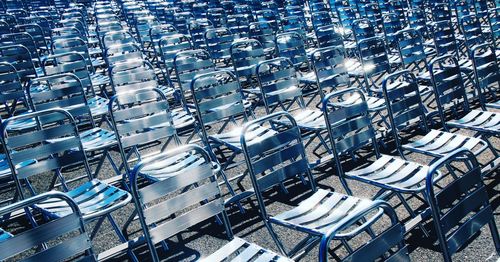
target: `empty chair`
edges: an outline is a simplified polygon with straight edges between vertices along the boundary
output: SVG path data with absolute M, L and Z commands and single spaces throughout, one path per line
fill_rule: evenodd
M 359 223 L 365 216 L 371 221 L 377 221 L 383 212 L 370 213 L 378 210 L 379 206 L 372 201 L 317 188 L 315 179 L 312 175 L 301 138 L 300 132 L 293 118 L 288 113 L 278 112 L 250 122 L 243 126 L 241 133 L 241 142 L 253 188 L 262 220 L 280 251 L 293 259 L 297 259 L 317 245 L 320 239 L 340 239 L 340 234 L 333 229 L 340 229 L 347 223 L 352 225 L 356 219 Z M 305 183 L 296 186 L 307 186 L 307 191 L 300 189 L 301 194 L 307 192 L 306 198 L 296 206 L 274 214 L 267 207 L 268 202 L 278 186 L 286 192 L 286 182 L 299 178 Z M 301 232 L 305 237 L 297 239 L 294 243 L 285 243 L 281 241 L 278 232 L 273 228 L 278 225 L 282 233 L 283 229 Z M 276 131 L 255 141 L 255 135 L 254 130 L 268 127 L 273 126 Z M 361 233 L 370 231 L 370 224 L 360 226 L 354 226 L 352 237 Z M 320 250 L 319 257 L 325 257 L 330 247 L 327 240 Z M 287 125 L 279 124 L 280 119 L 287 119 Z M 341 241 L 346 244 L 349 240 L 349 236 Z M 296 197 L 289 192 L 288 199 Z M 353 251 L 348 246 L 347 251 Z
M 67 212 L 59 218 L 56 218 L 47 223 L 37 224 L 28 218 L 28 225 L 32 221 L 32 227 L 15 235 L 0 229 L 0 259 L 4 261 L 10 259 L 21 256 L 25 259 L 30 259 L 46 261 L 71 261 L 77 259 L 81 259 L 87 261 L 98 261 L 93 251 L 90 239 L 86 231 L 82 216 L 80 209 L 73 199 L 68 195 L 59 192 L 51 191 L 53 192 L 44 193 L 15 203 L 0 209 L 0 217 L 16 212 L 34 212 L 30 208 L 52 202 L 61 204 L 67 207 Z M 16 222 L 12 218 L 12 223 Z M 51 246 L 46 246 L 49 242 Z M 39 247 L 44 245 L 44 249 Z M 18 217 L 21 221 L 25 220 Z
M 159 52 L 160 50 L 159 57 L 160 55 L 159 63 L 164 70 L 167 77 L 171 78 L 174 71 L 174 66 L 173 62 L 176 55 L 180 52 L 193 49 L 193 46 L 191 42 L 190 38 L 182 34 L 176 34 L 171 36 L 163 36 L 159 41 Z
M 210 219 L 222 222 L 226 234 L 231 241 L 226 245 L 203 259 L 203 261 L 222 261 L 229 257 L 243 261 L 250 261 L 254 259 L 265 262 L 278 261 L 291 261 L 288 259 L 280 256 L 273 252 L 233 236 L 229 219 L 224 208 L 224 203 L 217 181 L 216 167 L 211 161 L 209 154 L 200 147 L 195 145 L 188 145 L 156 155 L 139 163 L 135 167 L 131 179 L 131 186 L 142 229 L 153 261 L 160 261 L 156 246 L 164 240 L 169 239 L 203 221 Z M 154 171 L 163 176 L 164 180 L 153 183 L 143 188 L 139 188 L 137 179 L 142 172 Z M 196 166 L 183 168 L 178 172 L 173 172 L 168 169 L 161 168 L 173 161 L 180 163 L 184 161 L 195 161 L 200 163 Z
M 263 21 L 265 22 L 254 22 L 250 23 L 248 31 L 249 31 L 249 37 L 258 41 L 261 43 L 265 54 L 269 57 L 273 57 L 275 54 L 275 32 L 273 28 L 271 23 Z
M 225 62 L 223 63 L 228 64 L 231 58 L 229 50 L 231 45 L 236 39 L 235 35 L 231 31 L 225 27 L 221 27 L 219 28 L 215 28 L 206 30 L 204 34 L 205 44 L 207 50 L 214 61 L 216 63 L 220 61 Z
M 460 148 L 450 153 L 432 165 L 427 176 L 426 194 L 431 206 L 433 222 L 436 232 L 443 257 L 445 261 L 452 261 L 452 255 L 456 253 L 470 241 L 485 225 L 489 226 L 497 255 L 500 251 L 500 244 L 499 233 L 496 225 L 492 207 L 490 204 L 487 189 L 483 181 L 479 165 L 475 156 L 472 152 L 464 148 Z M 453 165 L 457 177 L 448 183 L 443 185 L 435 185 L 431 182 L 438 172 L 438 168 Z M 462 165 L 457 166 L 458 162 Z
M 500 86 L 500 74 L 494 46 L 487 44 L 482 44 L 472 48 L 472 58 L 474 69 L 475 82 L 476 90 L 479 96 L 479 101 L 483 110 L 487 106 L 495 108 L 495 104 L 497 104 L 496 108 L 500 107 L 500 102 L 498 94 Z M 492 103 L 488 103 L 488 99 L 492 99 Z
M 263 46 L 259 41 L 252 39 L 236 41 L 230 46 L 231 60 L 233 65 L 235 74 L 239 79 L 243 78 L 246 82 L 253 83 L 253 79 L 256 75 L 256 67 L 259 62 L 266 60 L 266 57 Z
M 106 65 L 104 60 L 99 58 L 91 57 L 88 47 L 84 40 L 79 38 L 66 38 L 62 39 L 53 40 L 52 47 L 54 54 L 66 53 L 74 51 L 79 53 L 84 56 L 88 63 L 89 67 L 91 67 L 92 73 L 95 73 L 95 70 L 92 68 L 101 67 Z M 107 85 L 109 83 L 102 83 Z

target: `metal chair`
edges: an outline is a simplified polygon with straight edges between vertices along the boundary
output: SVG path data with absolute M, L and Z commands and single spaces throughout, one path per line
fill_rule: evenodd
M 475 84 L 479 97 L 479 101 L 483 110 L 487 107 L 495 108 L 495 103 L 498 104 L 496 108 L 500 107 L 500 101 L 498 95 L 500 84 L 500 74 L 494 46 L 487 44 L 482 44 L 472 48 L 472 59 L 474 67 Z M 489 103 L 487 102 L 490 97 L 493 102 Z
M 224 27 L 215 28 L 206 30 L 204 34 L 205 44 L 207 50 L 214 61 L 214 63 L 221 61 L 227 65 L 230 61 L 231 56 L 229 51 L 231 44 L 235 41 L 236 37 L 228 28 Z
M 278 112 L 245 124 L 240 135 L 240 139 L 259 209 L 261 218 L 280 251 L 293 259 L 297 259 L 309 251 L 323 239 L 332 237 L 328 233 L 337 233 L 330 230 L 334 228 L 341 227 L 339 223 L 348 221 L 352 223 L 351 219 L 359 218 L 360 214 L 369 213 L 367 207 L 376 212 L 379 208 L 373 205 L 373 201 L 366 199 L 362 199 L 323 189 L 318 189 L 314 178 L 311 172 L 302 142 L 300 131 L 293 118 L 288 113 Z M 306 186 L 310 188 L 311 194 L 295 207 L 275 215 L 269 214 L 266 206 L 268 193 L 278 187 L 288 193 L 284 183 L 296 179 L 301 179 Z M 302 239 L 298 239 L 298 243 L 288 251 L 273 227 L 278 226 L 291 230 L 295 230 L 308 235 Z M 266 136 L 254 140 L 254 130 L 263 128 L 267 126 L 273 127 L 275 131 Z M 367 219 L 366 227 L 361 226 L 357 227 L 359 233 L 364 231 L 369 232 L 371 222 L 377 221 L 383 212 L 378 212 Z M 288 118 L 286 126 L 277 121 L 284 118 Z M 325 256 L 326 249 L 321 249 L 320 257 Z M 344 245 L 350 251 L 349 245 Z
M 232 241 L 200 261 L 222 261 L 231 257 L 240 261 L 249 261 L 256 259 L 263 262 L 280 261 L 290 261 L 289 259 L 279 256 L 273 252 L 233 236 L 228 216 L 224 208 L 224 202 L 217 182 L 216 167 L 211 161 L 209 154 L 200 147 L 195 145 L 188 145 L 156 155 L 137 164 L 134 168 L 130 182 L 142 229 L 153 261 L 160 261 L 156 245 L 186 230 L 203 221 L 213 219 L 223 224 L 227 235 Z M 164 180 L 158 181 L 143 188 L 139 188 L 137 178 L 144 172 L 154 171 L 164 176 Z M 172 172 L 167 169 L 163 169 L 164 165 L 169 165 L 174 158 L 177 163 L 188 161 L 197 161 L 199 166 L 182 168 L 181 173 Z M 190 211 L 183 211 L 188 207 Z M 149 203 L 155 203 L 152 207 Z
M 53 203 L 59 203 L 67 207 L 67 212 L 61 217 L 54 219 L 47 223 L 39 224 L 32 219 L 28 218 L 33 227 L 14 235 L 0 229 L 0 260 L 14 259 L 17 255 L 22 255 L 24 259 L 30 259 L 46 261 L 70 261 L 76 259 L 81 259 L 87 261 L 97 261 L 93 251 L 90 239 L 85 229 L 84 223 L 80 209 L 73 199 L 65 193 L 51 191 L 53 192 L 44 193 L 15 203 L 0 209 L 0 216 L 2 216 L 16 212 L 33 212 L 33 208 L 40 204 Z M 65 235 L 65 239 L 60 237 Z
M 452 255 L 458 251 L 467 244 L 469 240 L 487 224 L 489 226 L 494 244 L 497 254 L 500 254 L 500 239 L 492 208 L 489 202 L 487 190 L 482 179 L 480 168 L 474 153 L 465 148 L 460 148 L 451 152 L 432 165 L 427 174 L 426 194 L 431 206 L 434 226 L 438 237 L 442 255 L 445 261 L 452 261 Z M 441 187 L 437 187 L 431 182 L 437 173 L 440 167 L 460 163 L 463 165 L 454 167 L 458 177 Z
M 58 188 L 63 191 L 76 202 L 81 211 L 85 225 L 93 221 L 97 222 L 91 234 L 92 239 L 96 234 L 104 220 L 108 220 L 121 242 L 125 240 L 112 216 L 112 212 L 121 208 L 130 202 L 132 198 L 130 194 L 118 188 L 93 178 L 74 118 L 69 112 L 59 108 L 55 108 L 17 116 L 4 120 L 2 124 L 2 141 L 13 176 L 21 199 L 26 199 L 29 195 L 34 196 L 40 194 L 29 180 L 42 175 L 52 175 L 41 180 L 49 190 Z M 49 218 L 59 218 L 64 217 L 74 212 L 67 202 L 61 201 L 47 201 L 37 204 L 36 208 Z M 15 121 L 35 119 L 36 125 L 30 129 L 10 131 L 9 125 Z M 81 172 L 71 175 L 65 172 L 66 168 L 78 166 L 83 165 L 82 176 Z M 31 164 L 23 166 L 22 162 L 36 160 Z M 80 183 L 85 180 L 89 182 Z
M 253 80 L 256 76 L 256 67 L 259 62 L 266 60 L 266 56 L 265 54 L 263 45 L 258 41 L 254 39 L 250 39 L 246 40 L 242 40 L 236 41 L 230 46 L 231 61 L 233 65 L 235 73 L 238 79 L 243 78 L 245 82 L 249 83 L 254 87 Z M 254 88 L 247 88 L 243 91 L 256 95 L 259 91 Z

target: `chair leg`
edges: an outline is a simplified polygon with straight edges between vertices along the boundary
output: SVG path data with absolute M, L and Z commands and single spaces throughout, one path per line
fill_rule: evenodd
M 497 254 L 500 255 L 500 239 L 499 232 L 494 219 L 491 219 L 488 224 L 489 224 L 490 229 L 495 247 Z
M 127 241 L 127 240 L 114 220 L 111 215 L 112 214 L 107 214 L 106 216 L 111 224 L 115 232 L 122 243 L 126 243 Z M 133 252 L 133 250 L 128 250 L 127 252 L 129 256 L 129 257 L 132 261 L 136 262 L 140 261 L 138 259 Z

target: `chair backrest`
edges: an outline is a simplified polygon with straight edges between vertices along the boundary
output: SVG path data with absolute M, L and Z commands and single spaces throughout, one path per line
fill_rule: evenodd
M 300 34 L 301 35 L 306 35 L 307 30 L 307 26 L 303 17 L 301 16 L 295 15 L 293 16 L 287 16 L 282 19 L 282 24 L 283 32 L 296 32 Z
M 380 37 L 373 37 L 364 39 L 358 42 L 358 52 L 360 56 L 366 83 L 367 86 L 364 88 L 371 88 L 374 90 L 378 89 L 379 84 L 380 84 L 378 80 L 387 73 L 391 73 L 392 69 L 388 57 L 387 50 L 384 39 Z
M 74 118 L 68 111 L 58 108 L 53 108 L 47 110 L 39 111 L 20 115 L 9 118 L 3 121 L 1 129 L 2 133 L 2 141 L 12 174 L 16 181 L 16 185 L 21 198 L 25 198 L 25 194 L 22 188 L 24 184 L 22 181 L 29 183 L 29 178 L 38 177 L 37 183 L 40 182 L 40 176 L 49 173 L 59 178 L 61 187 L 64 191 L 68 190 L 68 185 L 66 181 L 78 182 L 77 178 L 84 178 L 91 179 L 91 173 Z M 83 163 L 84 168 L 83 171 L 84 175 L 76 178 L 68 179 L 71 174 L 60 172 L 61 168 L 75 165 Z M 17 121 L 29 121 L 33 119 L 37 122 L 32 128 L 19 129 L 11 130 L 11 125 L 15 125 Z M 37 186 L 37 188 L 44 187 L 44 190 L 50 189 L 50 181 L 53 179 L 44 180 L 45 186 Z M 32 196 L 38 194 L 34 187 L 30 186 L 28 188 Z
M 191 91 L 196 109 L 197 118 L 201 127 L 201 132 L 205 141 L 208 141 L 208 130 L 204 127 L 212 123 L 231 122 L 237 125 L 235 118 L 243 115 L 243 121 L 247 121 L 247 112 L 244 107 L 242 93 L 239 81 L 231 71 L 225 70 L 221 70 L 195 76 L 191 83 Z M 224 125 L 218 132 L 231 129 L 231 125 Z
M 7 62 L 11 64 L 15 67 L 20 78 L 23 82 L 27 82 L 30 79 L 38 76 L 37 72 L 35 68 L 31 54 L 29 50 L 25 47 L 21 45 L 10 45 L 6 46 L 0 46 L 0 62 Z
M 482 179 L 481 168 L 473 153 L 464 148 L 456 150 L 432 164 L 428 172 L 426 183 L 426 196 L 432 211 L 433 221 L 441 248 L 442 253 L 445 261 L 451 261 L 451 256 L 461 248 L 468 243 L 470 239 L 480 231 L 483 226 L 489 223 L 491 232 L 496 246 L 500 245 L 497 230 L 493 214 L 493 210 L 489 202 L 488 191 Z M 437 185 L 433 184 L 434 179 L 439 173 L 438 169 L 442 168 L 446 165 L 450 169 L 454 169 L 457 177 L 446 184 L 440 183 Z M 444 178 L 443 181 L 450 181 Z
M 117 63 L 112 67 L 110 69 L 110 75 L 111 83 L 115 93 L 124 92 L 145 88 L 158 88 L 158 78 L 154 71 L 153 66 L 148 62 L 144 60 L 140 59 L 135 60 L 128 60 L 123 62 Z
M 230 29 L 232 33 L 236 35 L 240 38 L 248 37 L 248 29 L 251 19 L 245 15 L 239 14 L 234 14 L 232 15 L 228 15 L 227 20 L 226 26 Z
M 34 59 L 40 64 L 41 62 L 38 50 L 38 46 L 33 38 L 29 33 L 25 32 L 19 32 L 21 33 L 16 33 L 6 34 L 2 35 L 0 40 L 3 46 L 4 45 L 22 45 L 29 50 L 32 57 Z
M 113 31 L 107 32 L 102 36 L 102 40 L 103 46 L 105 49 L 109 48 L 113 45 L 122 44 L 130 44 L 137 43 L 135 39 L 129 32 L 125 30 L 120 30 L 122 31 Z
M 260 22 L 254 22 L 250 23 L 248 31 L 249 31 L 249 37 L 258 41 L 261 43 L 264 49 L 274 49 L 275 45 L 275 32 L 273 28 L 271 23 L 264 21 Z
M 161 38 L 165 36 L 172 36 L 178 34 L 177 30 L 173 25 L 169 24 L 159 24 L 157 25 L 153 25 L 149 30 L 149 38 L 152 43 L 154 47 L 155 53 L 158 55 L 160 55 L 159 43 Z
M 455 117 L 463 115 L 464 113 L 468 113 L 470 109 L 465 88 L 462 77 L 460 68 L 455 57 L 451 55 L 446 55 L 435 58 L 431 61 L 429 67 L 429 71 L 431 75 L 434 92 L 436 99 L 437 106 L 443 126 L 448 118 L 447 117 L 448 113 L 452 113 Z
M 333 25 L 329 25 L 318 27 L 315 31 L 315 32 L 319 47 L 340 46 L 344 46 L 344 38 L 341 33 L 337 32 L 338 28 L 335 25 L 331 24 Z
M 236 74 L 239 78 L 242 77 L 248 78 L 255 74 L 256 65 L 266 59 L 264 51 L 263 46 L 260 42 L 254 39 L 249 39 L 245 40 L 237 41 L 231 45 L 230 50 L 232 63 Z
M 448 53 L 455 54 L 453 55 L 458 55 L 458 48 L 455 36 L 453 27 L 450 21 L 444 20 L 446 21 L 435 22 L 431 27 L 431 32 L 433 36 L 436 51 L 438 56 L 444 55 Z
M 400 57 L 405 68 L 412 70 L 416 69 L 420 71 L 420 70 L 424 70 L 427 65 L 427 57 L 424 50 L 424 45 L 422 37 L 420 32 L 413 28 L 409 28 L 399 31 L 396 35 L 398 48 Z
M 169 71 L 173 71 L 174 66 L 173 63 L 175 56 L 180 52 L 192 49 L 192 45 L 191 40 L 188 36 L 181 34 L 177 34 L 175 35 L 162 37 L 159 41 L 160 52 L 162 61 L 165 65 L 165 66 Z
M 248 170 L 259 205 L 261 213 L 264 218 L 268 217 L 264 201 L 264 192 L 268 191 L 275 186 L 283 183 L 298 176 L 306 176 L 308 183 L 312 190 L 316 191 L 315 179 L 312 176 L 302 140 L 300 131 L 293 117 L 287 113 L 283 112 L 277 112 L 247 123 L 243 128 L 240 140 L 247 165 Z M 275 127 L 276 133 L 271 134 L 261 138 L 256 142 L 252 143 L 250 137 L 253 130 L 259 126 L 270 127 Z M 278 124 L 286 118 L 286 124 Z
M 137 17 L 135 20 L 135 31 L 138 37 L 139 42 L 143 48 L 147 48 L 151 46 L 150 30 L 152 27 L 160 24 L 156 19 L 154 16 L 144 16 L 146 17 L 140 16 L 142 17 Z
M 364 93 L 359 89 L 353 88 L 349 88 L 329 94 L 322 100 L 322 108 L 327 126 L 332 150 L 333 150 L 337 168 L 340 172 L 339 176 L 344 174 L 341 163 L 340 155 L 351 154 L 355 151 L 371 143 L 378 158 L 379 152 L 375 135 L 376 133 L 371 122 L 371 117 L 368 111 L 368 105 L 366 101 Z
M 396 36 L 397 32 L 403 29 L 403 25 L 398 15 L 394 13 L 387 13 L 382 16 L 383 26 L 385 37 L 388 45 L 392 47 L 392 46 L 396 46 L 398 40 Z
M 416 7 L 406 11 L 407 13 L 407 17 L 410 29 L 411 28 L 413 28 L 420 31 L 423 36 L 427 36 L 428 30 L 426 18 L 426 16 L 424 12 L 421 8 Z
M 350 84 L 350 80 L 346 66 L 346 56 L 344 47 L 340 46 L 335 46 L 331 47 L 328 47 L 317 49 L 311 56 L 318 86 L 323 92 L 319 92 L 323 98 L 325 91 L 327 94 L 329 90 L 334 90 L 349 86 Z
M 407 70 L 403 70 L 391 74 L 385 77 L 382 86 L 383 93 L 386 103 L 391 129 L 399 150 L 401 145 L 400 131 L 412 128 L 416 126 L 428 132 L 428 128 L 425 114 L 426 110 L 421 98 L 418 84 L 415 75 Z
M 489 26 L 491 34 L 491 37 L 493 41 L 495 48 L 499 48 L 500 46 L 500 5 L 499 7 L 492 9 L 491 8 L 488 12 L 488 18 Z
M 59 54 L 71 52 L 76 52 L 80 54 L 84 57 L 91 72 L 95 72 L 95 71 L 92 65 L 92 61 L 89 52 L 88 47 L 85 41 L 79 38 L 68 38 L 64 39 L 58 39 L 52 42 L 52 49 L 54 53 L 55 54 Z
M 446 21 L 450 22 L 451 20 L 451 10 L 448 2 L 436 2 L 432 7 L 432 17 L 435 22 Z
M 7 118 L 13 115 L 16 108 L 17 104 L 23 102 L 25 97 L 23 85 L 15 67 L 11 64 L 6 62 L 0 62 L 0 103 L 6 105 Z
M 352 27 L 353 23 L 356 18 L 356 12 L 353 7 L 348 6 L 344 6 L 342 7 L 338 7 L 336 8 L 338 19 L 339 17 L 340 22 L 345 29 L 352 29 Z
M 257 21 L 262 22 L 266 22 L 270 23 L 271 27 L 272 27 L 274 32 L 276 32 L 280 30 L 280 24 L 281 24 L 280 20 L 280 16 L 274 11 L 270 9 L 263 9 L 265 10 L 260 10 L 255 12 L 255 14 Z
M 188 21 L 188 30 L 194 47 L 197 48 L 205 48 L 205 41 L 204 36 L 207 29 L 209 29 L 213 28 L 213 26 L 209 19 L 193 19 Z
M 287 32 L 276 35 L 276 41 L 277 53 L 279 57 L 287 58 L 292 62 L 296 69 L 298 69 L 309 66 L 309 61 L 308 59 L 304 41 L 302 36 L 297 32 Z
M 305 108 L 305 106 L 302 95 L 302 90 L 300 87 L 295 68 L 291 61 L 286 58 L 280 57 L 278 58 L 264 61 L 258 64 L 256 71 L 260 88 L 263 98 L 267 114 L 271 113 L 278 109 L 285 111 L 297 109 L 297 105 L 300 108 Z
M 45 34 L 45 33 L 41 26 L 37 24 L 25 24 L 21 25 L 17 25 L 15 28 L 18 32 L 25 32 L 29 34 L 33 39 L 38 49 L 38 52 L 41 53 L 47 52 L 49 47 L 45 38 L 49 36 Z
M 93 251 L 90 238 L 86 231 L 82 215 L 79 208 L 72 198 L 61 192 L 49 192 L 32 197 L 15 203 L 0 209 L 0 216 L 3 217 L 15 212 L 22 212 L 40 203 L 50 201 L 65 203 L 68 207 L 68 214 L 62 217 L 54 219 L 47 223 L 41 224 L 5 239 L 0 240 L 0 260 L 5 261 L 10 259 L 22 257 L 27 260 L 46 261 L 71 261 L 78 259 L 89 261 L 97 261 Z M 45 248 L 39 249 L 44 244 Z
M 133 90 L 126 92 L 121 92 L 112 97 L 108 105 L 108 111 L 117 140 L 121 158 L 127 175 L 131 174 L 132 168 L 134 163 L 130 157 L 130 153 L 135 153 L 136 159 L 140 160 L 144 157 L 154 154 L 150 148 L 141 146 L 164 140 L 162 151 L 173 140 L 174 143 L 179 144 L 175 128 L 173 124 L 173 120 L 165 94 L 155 88 L 143 88 Z
M 474 46 L 482 44 L 486 42 L 486 37 L 487 36 L 483 35 L 481 24 L 477 15 L 471 14 L 472 15 L 467 15 L 460 18 L 460 24 L 463 34 L 465 38 L 465 43 L 470 59 L 472 56 L 472 49 Z
M 486 96 L 492 96 L 494 97 L 498 94 L 500 86 L 500 75 L 498 63 L 496 55 L 496 50 L 493 45 L 486 43 L 479 45 L 475 46 L 472 50 L 472 59 L 474 67 L 474 74 L 476 86 L 478 92 L 481 105 L 483 109 L 486 102 Z
M 188 145 L 156 155 L 137 164 L 134 169 L 131 180 L 131 187 L 134 201 L 138 212 L 139 218 L 153 261 L 159 261 L 155 245 L 203 221 L 221 215 L 228 236 L 232 238 L 232 233 L 227 215 L 224 208 L 224 203 L 217 180 L 217 176 L 208 153 L 197 145 Z M 157 172 L 166 178 L 139 189 L 137 179 L 143 173 L 149 172 L 152 167 L 156 168 Z M 199 161 L 199 165 L 182 169 L 178 172 L 171 172 L 168 168 L 163 170 L 161 168 L 170 166 L 174 160 L 181 165 L 186 161 Z
M 227 22 L 227 18 L 226 14 L 227 12 L 224 8 L 216 7 L 214 8 L 210 8 L 206 11 L 207 19 L 210 20 L 210 21 L 215 28 L 221 27 L 225 26 Z
M 331 15 L 330 11 L 319 11 L 321 12 L 316 12 L 312 14 L 311 15 L 311 20 L 313 27 L 314 31 L 318 30 L 316 29 L 322 26 L 330 25 L 334 24 L 333 19 Z
M 205 43 L 207 50 L 212 58 L 212 59 L 216 60 L 226 59 L 230 58 L 230 54 L 229 50 L 231 45 L 235 40 L 235 36 L 228 28 L 224 27 L 218 27 L 220 28 L 207 29 L 204 35 Z
M 352 29 L 354 37 L 357 43 L 363 39 L 368 38 L 374 37 L 375 35 L 375 29 L 372 22 L 369 20 L 365 18 L 353 21 L 353 25 Z

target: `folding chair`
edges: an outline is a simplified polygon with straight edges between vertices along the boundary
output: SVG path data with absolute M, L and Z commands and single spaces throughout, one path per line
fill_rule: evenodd
M 500 242 L 499 233 L 496 225 L 492 207 L 490 206 L 487 190 L 482 179 L 480 168 L 474 153 L 465 148 L 460 148 L 453 151 L 432 165 L 427 175 L 426 194 L 431 206 L 434 225 L 443 257 L 445 261 L 452 261 L 452 255 L 458 251 L 468 243 L 471 238 L 475 235 L 488 223 L 497 254 L 500 254 Z M 462 165 L 453 167 L 458 177 L 441 187 L 437 187 L 431 182 L 437 173 L 439 168 L 459 163 Z
M 248 31 L 249 33 L 249 38 L 259 41 L 261 43 L 264 53 L 267 58 L 271 58 L 275 56 L 275 32 L 271 23 L 264 21 L 262 22 L 250 22 Z
M 239 165 L 241 161 L 235 161 L 235 159 L 242 151 L 239 138 L 241 133 L 241 125 L 248 121 L 249 115 L 248 111 L 244 106 L 241 88 L 239 82 L 236 77 L 231 71 L 225 70 L 221 70 L 195 76 L 191 83 L 191 93 L 193 97 L 198 124 L 198 129 L 202 138 L 202 141 L 211 153 L 214 160 L 217 159 L 217 152 L 222 163 L 221 175 L 230 193 L 235 197 L 236 193 L 230 182 L 236 179 L 243 179 L 244 175 L 236 175 L 230 178 L 227 177 L 224 171 L 235 166 Z M 252 138 L 258 140 L 275 132 L 265 128 L 254 128 Z M 229 199 L 229 203 L 233 203 L 240 200 Z M 248 194 L 250 192 L 243 192 L 242 195 Z M 209 128 L 211 124 L 214 128 Z
M 77 259 L 88 261 L 97 261 L 92 248 L 90 239 L 86 231 L 80 208 L 69 195 L 59 192 L 51 191 L 53 192 L 44 193 L 15 203 L 6 207 L 0 208 L 0 216 L 2 216 L 16 212 L 29 213 L 33 212 L 37 205 L 43 205 L 47 203 L 59 203 L 66 207 L 67 212 L 63 216 L 54 219 L 47 223 L 39 224 L 31 218 L 28 218 L 33 227 L 15 235 L 0 229 L 0 259 L 3 261 L 22 258 L 27 260 L 31 259 L 39 261 L 73 261 Z
M 131 195 L 120 189 L 93 178 L 74 118 L 69 112 L 59 108 L 55 108 L 13 117 L 5 120 L 2 125 L 2 141 L 7 157 L 20 197 L 24 200 L 29 195 L 34 196 L 40 194 L 36 188 L 43 187 L 45 191 L 59 188 L 75 201 L 81 211 L 85 224 L 96 222 L 90 238 L 93 238 L 105 220 L 109 221 L 121 242 L 125 240 L 112 216 L 113 211 L 120 209 L 131 201 Z M 44 201 L 36 206 L 46 217 L 55 219 L 66 216 L 74 211 L 66 202 L 62 201 Z M 19 120 L 35 118 L 37 124 L 34 128 L 11 132 L 9 128 L 9 124 Z M 83 165 L 83 171 L 71 174 L 64 172 L 68 169 L 77 165 Z M 46 186 L 35 186 L 29 181 L 36 177 Z M 36 160 L 32 164 L 26 165 L 20 164 L 28 160 Z M 41 180 L 41 175 L 53 175 Z M 70 221 L 75 221 L 74 216 Z M 80 183 L 88 179 L 88 182 Z M 25 194 L 24 187 L 28 191 Z M 50 144 L 48 140 L 54 141 Z
M 188 21 L 188 29 L 191 40 L 194 47 L 195 48 L 206 48 L 205 43 L 205 39 L 204 37 L 206 30 L 214 28 L 210 20 L 206 19 L 193 19 Z
M 339 234 L 339 232 L 331 232 L 333 228 L 344 227 L 338 223 L 347 221 L 351 224 L 355 223 L 351 219 L 360 218 L 356 222 L 366 223 L 355 228 L 357 233 L 370 232 L 370 225 L 381 217 L 383 213 L 373 201 L 366 199 L 362 199 L 323 189 L 318 189 L 314 178 L 311 172 L 302 142 L 300 131 L 293 118 L 288 113 L 278 112 L 245 124 L 240 135 L 240 139 L 259 209 L 261 218 L 280 251 L 293 259 L 297 259 L 309 251 L 323 239 L 332 237 L 328 233 Z M 284 192 L 288 192 L 285 183 L 295 179 L 300 179 L 310 190 L 312 194 L 308 194 L 307 198 L 294 207 L 275 215 L 269 214 L 266 206 L 270 199 L 267 198 L 269 192 L 279 186 Z M 278 226 L 298 231 L 307 235 L 304 239 L 298 239 L 298 243 L 288 251 L 273 227 Z M 273 127 L 275 131 L 255 141 L 253 130 L 263 128 L 267 126 Z M 343 239 L 342 242 L 348 251 L 353 252 L 347 243 L 349 239 Z M 279 124 L 279 120 L 287 117 L 287 125 Z M 361 214 L 367 214 L 367 220 L 363 220 Z M 323 245 L 322 252 L 328 251 Z M 321 252 L 319 256 L 326 256 Z
M 407 201 L 404 195 L 418 198 L 422 203 L 427 203 L 425 199 L 420 197 L 425 189 L 425 178 L 430 167 L 392 156 L 381 154 L 377 144 L 376 132 L 373 127 L 363 92 L 359 89 L 350 88 L 327 95 L 323 101 L 323 111 L 329 134 L 329 141 L 338 175 L 346 191 L 352 194 L 346 179 L 352 179 L 381 188 L 372 199 L 383 199 L 388 201 L 395 196 L 399 199 L 411 217 L 406 226 L 406 231 L 410 231 L 415 226 L 419 224 L 414 222 L 426 217 L 429 213 L 416 214 Z M 375 154 L 375 161 L 369 161 L 356 157 L 358 151 L 371 145 Z M 353 160 L 353 165 L 358 167 L 346 172 L 342 165 L 348 155 Z M 354 95 L 356 98 L 361 97 L 357 103 L 346 105 L 343 101 Z M 441 179 L 441 175 L 435 177 L 435 180 Z M 427 231 L 421 228 L 427 236 Z
M 229 64 L 231 56 L 229 51 L 231 44 L 235 41 L 236 37 L 228 28 L 224 27 L 215 28 L 206 30 L 204 34 L 205 44 L 207 50 L 214 61 L 215 64 L 220 61 L 227 65 Z
M 389 75 L 385 78 L 382 87 L 387 107 L 390 123 L 390 129 L 392 132 L 400 155 L 405 158 L 404 151 L 422 154 L 432 157 L 433 161 L 444 156 L 456 149 L 462 147 L 473 150 L 474 154 L 478 155 L 488 148 L 488 143 L 481 139 L 443 131 L 428 128 L 428 116 L 425 108 L 422 102 L 417 82 L 415 76 L 407 70 L 403 70 Z M 413 133 L 414 135 L 405 139 L 408 143 L 403 144 L 403 137 L 399 134 L 405 130 Z M 416 139 L 418 130 L 423 131 L 424 136 Z
M 209 154 L 197 145 L 187 145 L 146 159 L 135 166 L 130 182 L 142 229 L 153 261 L 161 261 L 155 246 L 163 241 L 177 235 L 203 221 L 213 219 L 223 225 L 230 242 L 207 257 L 203 258 L 202 261 L 222 261 L 231 257 L 240 261 L 287 261 L 291 260 L 280 256 L 273 252 L 233 236 L 228 217 L 225 210 L 219 187 L 217 183 L 216 166 L 211 162 Z M 165 176 L 165 180 L 158 181 L 143 188 L 139 188 L 137 178 L 144 172 L 154 171 Z M 173 159 L 179 162 L 196 160 L 200 165 L 193 167 L 187 167 L 176 173 L 162 167 L 169 164 Z M 187 207 L 190 211 L 185 211 Z
M 253 88 L 254 84 L 253 79 L 256 77 L 255 72 L 257 64 L 267 59 L 265 54 L 263 45 L 258 41 L 254 39 L 248 39 L 246 40 L 239 40 L 234 42 L 230 47 L 231 61 L 233 65 L 235 74 L 239 79 L 243 78 L 245 82 L 250 84 Z M 244 91 L 254 95 L 258 95 L 258 91 L 254 88 L 244 89 Z
M 315 139 L 319 139 L 320 142 L 314 151 L 322 145 L 329 154 L 331 152 L 324 138 L 326 127 L 321 110 L 308 109 L 305 104 L 302 94 L 302 90 L 299 86 L 299 80 L 293 65 L 288 58 L 278 58 L 264 61 L 258 64 L 257 69 L 258 80 L 264 103 L 266 112 L 268 115 L 278 110 L 289 112 L 295 119 L 303 135 L 303 138 L 308 140 L 305 145 L 305 148 L 312 143 Z
M 496 108 L 500 107 L 500 99 L 497 95 L 500 87 L 500 74 L 494 46 L 487 44 L 476 45 L 472 50 L 472 59 L 474 68 L 475 84 L 479 98 L 480 105 L 484 111 L 487 107 L 491 107 L 495 108 L 494 104 L 498 104 Z M 488 100 L 492 100 L 492 103 L 488 103 Z

